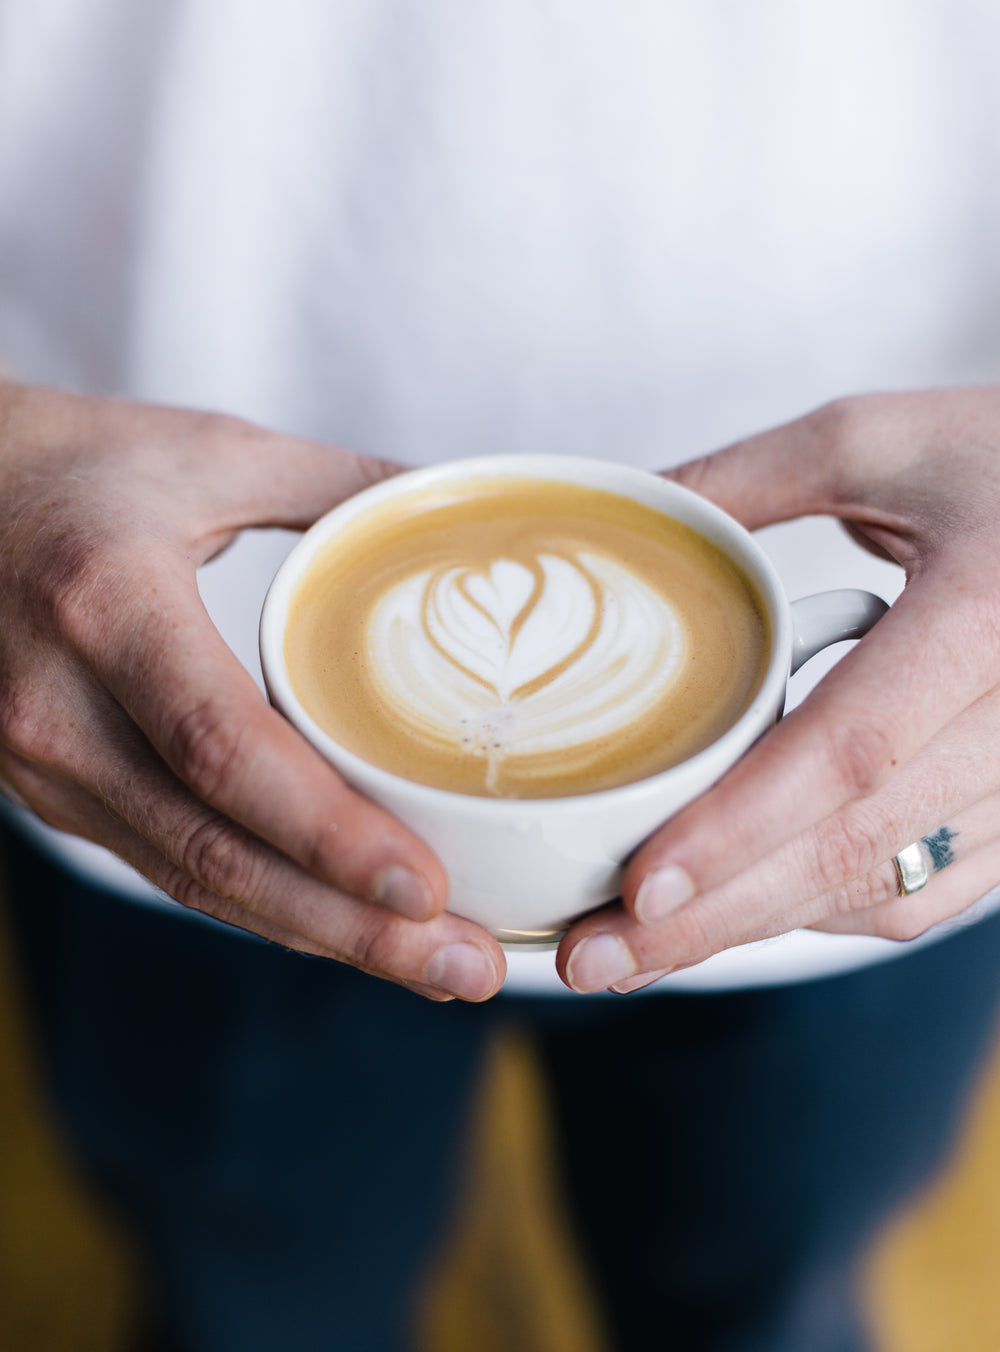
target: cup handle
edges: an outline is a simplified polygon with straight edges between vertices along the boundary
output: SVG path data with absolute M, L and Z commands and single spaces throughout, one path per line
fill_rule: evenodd
M 835 642 L 862 637 L 890 607 L 883 599 L 869 592 L 851 589 L 824 592 L 805 597 L 791 603 L 793 625 L 792 674 L 819 651 Z

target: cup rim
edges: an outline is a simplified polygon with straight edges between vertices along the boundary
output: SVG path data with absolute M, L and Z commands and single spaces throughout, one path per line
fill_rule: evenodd
M 773 563 L 745 527 L 710 500 L 656 472 L 597 458 L 547 453 L 509 453 L 456 459 L 408 470 L 363 489 L 318 518 L 286 555 L 268 588 L 262 608 L 259 632 L 260 660 L 270 703 L 360 791 L 392 793 L 490 818 L 523 817 L 526 810 L 543 816 L 563 814 L 570 804 L 626 803 L 630 797 L 645 797 L 653 787 L 704 775 L 705 764 L 717 759 L 723 767 L 732 764 L 780 712 L 791 661 L 792 626 L 790 605 Z M 652 775 L 613 787 L 557 797 L 531 798 L 491 798 L 423 784 L 385 769 L 347 749 L 313 720 L 295 695 L 284 659 L 284 628 L 290 599 L 304 572 L 337 532 L 371 509 L 410 492 L 416 493 L 458 479 L 534 478 L 568 482 L 618 493 L 675 517 L 708 538 L 748 574 L 766 610 L 771 633 L 771 657 L 760 688 L 738 719 L 709 745 L 684 760 Z

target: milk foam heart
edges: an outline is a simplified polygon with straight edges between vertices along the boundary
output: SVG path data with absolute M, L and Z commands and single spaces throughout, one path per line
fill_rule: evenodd
M 402 727 L 415 738 L 484 756 L 488 763 L 486 783 L 492 789 L 506 757 L 559 753 L 610 737 L 635 723 L 664 696 L 680 668 L 686 645 L 683 625 L 672 606 L 637 575 L 608 557 L 584 553 L 540 553 L 530 564 L 500 557 L 484 569 L 454 565 L 420 571 L 391 587 L 373 609 L 366 630 L 366 658 L 371 681 Z

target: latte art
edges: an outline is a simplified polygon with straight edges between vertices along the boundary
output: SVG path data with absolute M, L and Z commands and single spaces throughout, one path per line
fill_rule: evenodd
M 652 775 L 708 746 L 741 715 L 759 685 L 767 660 L 767 632 L 760 608 L 744 575 L 718 548 L 689 528 L 630 498 L 566 482 L 507 477 L 407 495 L 355 518 L 311 564 L 291 602 L 285 633 L 285 660 L 296 695 L 313 720 L 349 752 L 405 778 L 443 789 L 483 796 L 545 798 L 597 791 Z
M 455 565 L 420 572 L 392 586 L 373 609 L 365 632 L 369 675 L 379 695 L 410 736 L 456 752 L 462 749 L 486 758 L 486 788 L 498 791 L 500 767 L 507 757 L 552 756 L 615 736 L 642 718 L 663 696 L 676 675 L 686 645 L 681 621 L 669 603 L 635 574 L 612 559 L 591 553 L 540 555 L 529 564 L 501 557 L 485 569 Z

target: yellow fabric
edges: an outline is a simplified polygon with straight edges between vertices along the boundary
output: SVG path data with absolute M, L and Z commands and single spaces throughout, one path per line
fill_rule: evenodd
M 479 1106 L 476 1131 L 468 1163 L 464 1207 L 428 1290 L 419 1343 L 426 1352 L 568 1352 L 601 1352 L 606 1345 L 561 1206 L 552 1163 L 552 1147 L 540 1076 L 528 1043 L 509 1039 L 496 1048 Z
M 872 1257 L 869 1272 L 869 1292 L 874 1323 L 888 1352 L 998 1352 L 1000 1348 L 1000 1282 L 997 1271 L 1000 1254 L 1000 1053 L 984 1079 L 968 1119 L 961 1147 L 941 1180 L 888 1230 Z
M 14 993 L 4 927 L 0 923 L 0 1347 L 6 1352 L 118 1352 L 132 1323 L 136 1281 L 124 1243 L 82 1188 L 50 1123 L 28 1052 L 22 1013 Z
M 606 1346 L 590 1317 L 584 1277 L 576 1262 L 553 1188 L 539 1078 L 526 1045 L 501 1046 L 487 1089 L 466 1205 L 436 1282 L 432 1285 L 423 1352 L 465 1352 L 469 1347 L 526 1352 L 602 1352 Z M 912 1209 L 889 1228 L 870 1258 L 867 1286 L 870 1315 L 880 1352 L 1000 1352 L 1000 1085 L 1000 1047 L 971 1111 L 961 1146 L 944 1175 Z

